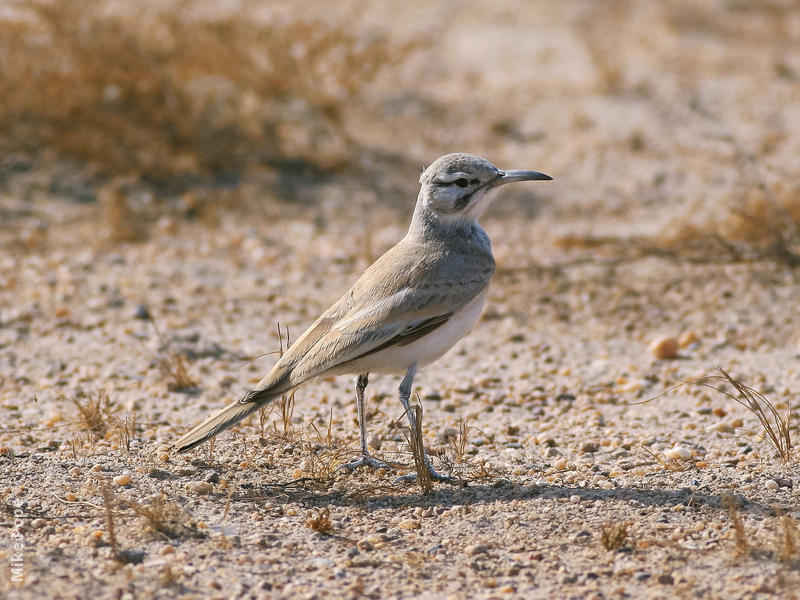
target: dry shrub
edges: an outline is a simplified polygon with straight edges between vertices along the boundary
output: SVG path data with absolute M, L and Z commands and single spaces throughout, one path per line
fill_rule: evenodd
M 116 2 L 112 0 L 18 0 L 0 11 L 0 133 L 8 150 L 35 151 L 44 148 L 102 166 L 109 173 L 142 174 L 157 178 L 201 171 L 229 173 L 251 163 L 283 164 L 297 160 L 331 169 L 351 159 L 352 144 L 347 131 L 345 110 L 355 107 L 365 88 L 382 71 L 403 62 L 417 42 L 395 43 L 382 36 L 357 31 L 354 18 L 331 7 L 324 20 L 290 12 L 268 15 L 259 2 L 237 3 L 232 11 L 212 10 L 196 0 Z
M 157 533 L 172 539 L 187 537 L 201 538 L 206 536 L 202 530 L 198 529 L 194 520 L 190 517 L 176 504 L 168 500 L 165 494 L 160 494 L 152 499 L 148 506 L 129 499 L 121 501 L 131 508 L 135 513 L 143 518 L 146 529 L 152 532 Z
M 757 183 L 743 191 L 732 192 L 722 202 L 722 210 L 715 210 L 703 219 L 697 220 L 695 212 L 702 213 L 702 208 L 693 210 L 669 223 L 659 235 L 659 245 L 661 249 L 679 251 L 683 254 L 714 255 L 734 261 L 757 260 L 763 259 L 776 260 L 792 266 L 800 266 L 800 186 L 783 181 L 779 181 L 771 185 Z
M 707 255 L 711 252 L 734 261 L 761 259 L 777 260 L 792 266 L 800 266 L 800 187 L 788 172 L 766 166 L 761 155 L 769 155 L 768 147 L 755 152 L 744 144 L 724 120 L 712 110 L 700 105 L 692 105 L 693 111 L 715 129 L 715 138 L 731 151 L 734 163 L 741 174 L 741 182 L 731 191 L 718 198 L 699 198 L 687 213 L 668 224 L 659 236 L 660 246 L 664 249 L 688 251 Z M 775 137 L 784 134 L 769 134 L 767 145 L 777 143 Z
M 116 424 L 117 420 L 113 413 L 112 409 L 113 405 L 107 392 L 99 391 L 98 392 L 86 394 L 79 392 L 77 396 L 68 397 L 77 410 L 79 417 L 79 424 L 81 429 L 96 436 L 98 438 L 103 438 L 111 426 Z
M 317 512 L 314 516 L 308 518 L 305 523 L 306 527 L 324 535 L 328 535 L 332 533 L 333 529 L 332 523 L 330 517 L 330 509 L 326 507 Z
M 602 546 L 608 551 L 616 551 L 623 547 L 628 538 L 629 523 L 625 522 L 606 522 L 601 525 L 600 530 L 600 541 Z
M 197 382 L 189 374 L 188 369 L 184 355 L 177 351 L 169 350 L 164 357 L 159 359 L 158 364 L 161 375 L 166 384 L 168 391 L 175 392 L 190 392 L 197 389 Z

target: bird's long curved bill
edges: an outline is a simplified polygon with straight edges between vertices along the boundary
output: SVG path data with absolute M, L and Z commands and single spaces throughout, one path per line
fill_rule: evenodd
M 540 180 L 552 180 L 552 177 L 539 172 L 526 170 L 507 170 L 505 171 L 500 171 L 495 179 L 490 183 L 490 187 L 494 187 L 507 184 L 521 181 Z

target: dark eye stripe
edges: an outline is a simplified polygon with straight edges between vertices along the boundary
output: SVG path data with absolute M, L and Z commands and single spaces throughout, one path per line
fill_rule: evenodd
M 440 187 L 455 185 L 459 187 L 464 188 L 470 185 L 476 185 L 480 183 L 479 179 L 467 179 L 462 177 L 452 181 L 435 180 L 430 183 Z
M 453 211 L 456 212 L 463 210 L 470 202 L 473 195 L 473 192 L 457 199 L 453 206 Z

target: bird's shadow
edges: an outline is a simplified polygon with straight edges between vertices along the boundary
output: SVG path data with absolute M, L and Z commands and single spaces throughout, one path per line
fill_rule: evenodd
M 572 487 L 560 485 L 528 485 L 501 479 L 491 484 L 468 484 L 461 486 L 438 484 L 429 495 L 421 493 L 418 487 L 405 484 L 405 488 L 396 485 L 371 487 L 362 485 L 354 491 L 311 490 L 308 486 L 283 484 L 261 486 L 256 495 L 237 498 L 244 501 L 271 500 L 285 502 L 295 502 L 309 508 L 332 507 L 357 507 L 367 512 L 389 509 L 472 506 L 497 502 L 570 499 L 576 495 L 582 501 L 620 502 L 639 507 L 661 507 L 667 509 L 680 505 L 690 509 L 707 508 L 714 510 L 728 510 L 724 499 L 726 491 L 716 492 L 702 488 L 688 488 L 655 487 L 645 488 L 626 486 L 609 489 L 589 487 Z M 735 501 L 737 510 L 744 513 L 775 516 L 776 509 L 738 494 L 731 494 Z

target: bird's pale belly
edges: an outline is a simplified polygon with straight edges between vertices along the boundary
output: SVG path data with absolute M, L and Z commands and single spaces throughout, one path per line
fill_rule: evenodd
M 480 316 L 486 297 L 485 290 L 458 312 L 451 317 L 446 323 L 429 334 L 405 346 L 394 346 L 347 364 L 347 373 L 403 373 L 412 365 L 416 363 L 419 367 L 423 367 L 433 362 L 442 356 L 454 346 L 461 338 L 465 336 Z

